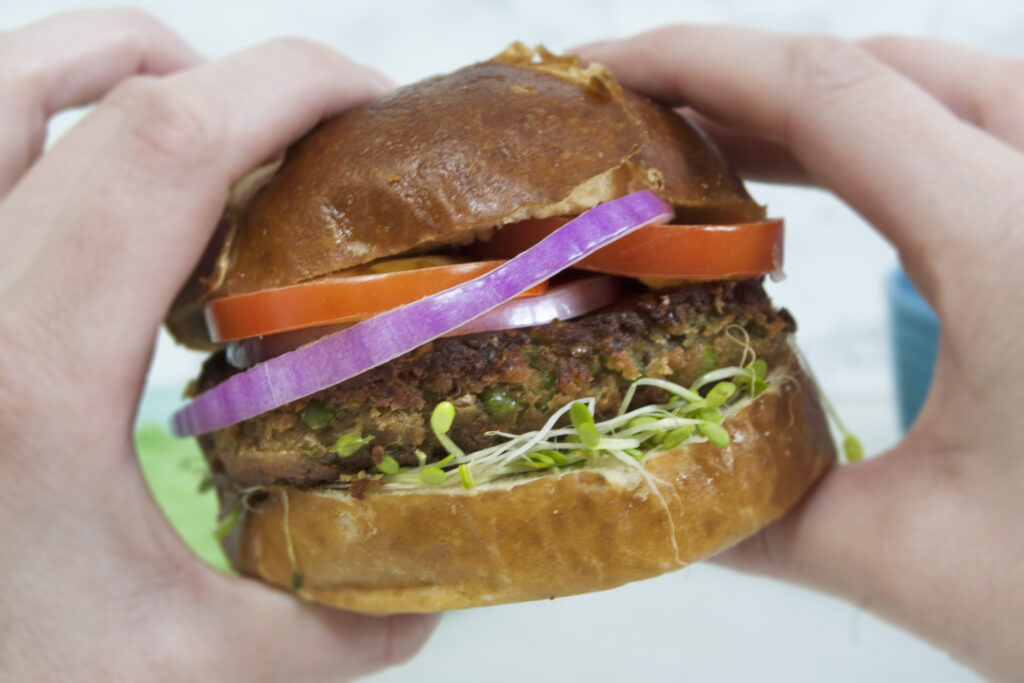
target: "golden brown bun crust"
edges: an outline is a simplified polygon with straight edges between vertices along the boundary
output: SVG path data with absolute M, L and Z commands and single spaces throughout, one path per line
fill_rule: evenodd
M 493 60 L 401 88 L 328 121 L 290 149 L 282 166 L 239 214 L 229 264 L 214 294 L 236 294 L 305 280 L 428 244 L 467 243 L 484 231 L 525 218 L 577 212 L 634 190 L 651 189 L 696 220 L 747 220 L 764 215 L 716 149 L 696 127 L 666 109 L 630 93 L 624 93 L 606 70 L 596 64 L 583 70 L 575 58 L 561 58 L 517 44 Z
M 254 511 L 245 513 L 227 543 L 234 562 L 242 572 L 291 589 L 294 568 L 303 576 L 299 594 L 310 600 L 365 613 L 428 612 L 547 598 L 600 590 L 656 575 L 715 554 L 757 531 L 786 512 L 835 460 L 835 452 L 814 385 L 795 364 L 786 371 L 792 379 L 782 381 L 725 423 L 733 438 L 727 449 L 703 442 L 645 459 L 647 471 L 659 479 L 659 499 L 638 476 L 587 470 L 533 479 L 517 485 L 491 485 L 469 491 L 393 493 L 372 490 L 359 500 L 342 491 L 273 487 Z M 285 537 L 285 504 L 296 564 L 290 562 Z M 671 508 L 671 525 L 662 500 Z M 678 553 L 670 540 L 673 527 Z
M 281 166 L 260 168 L 236 186 L 217 232 L 198 267 L 175 301 L 165 323 L 178 341 L 194 348 L 215 349 L 202 320 L 202 304 L 210 298 L 293 284 L 408 250 L 428 251 L 447 244 L 464 244 L 485 236 L 495 227 L 529 218 L 574 214 L 633 191 L 649 188 L 676 207 L 680 223 L 741 222 L 763 218 L 764 210 L 750 198 L 737 175 L 703 132 L 671 110 L 622 89 L 605 68 L 595 64 L 583 69 L 575 57 L 560 57 L 516 43 L 493 60 L 407 86 L 329 120 L 291 147 Z

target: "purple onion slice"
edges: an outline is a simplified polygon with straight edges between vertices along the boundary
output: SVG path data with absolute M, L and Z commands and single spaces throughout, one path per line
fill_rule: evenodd
M 383 313 L 299 349 L 271 359 L 237 375 L 212 388 L 174 414 L 171 427 L 177 436 L 191 436 L 214 431 L 256 416 L 349 379 L 400 356 L 465 324 L 565 269 L 591 253 L 644 225 L 667 221 L 673 214 L 671 207 L 646 189 L 600 205 L 577 217 L 503 265 L 479 277 L 420 300 Z

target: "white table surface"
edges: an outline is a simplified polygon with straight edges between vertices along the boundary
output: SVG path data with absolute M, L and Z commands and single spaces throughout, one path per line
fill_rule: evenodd
M 710 566 L 696 567 L 608 592 L 553 601 L 450 613 L 421 654 L 408 664 L 370 678 L 376 681 L 613 681 L 626 680 L 747 681 L 968 681 L 977 679 L 940 652 L 848 605 L 804 590 Z M 178 0 L 134 3 L 155 13 L 208 55 L 219 56 L 270 37 L 287 34 L 316 38 L 384 71 L 404 83 L 490 56 L 513 39 L 544 43 L 555 50 L 600 37 L 623 35 L 671 21 L 732 22 L 778 29 L 831 32 L 850 37 L 895 32 L 937 36 L 1019 54 L 1024 33 L 1024 4 L 1007 0 L 893 2 L 889 0 L 826 3 L 809 0 L 743 1 L 563 0 L 327 2 L 260 0 L 227 3 Z M 786 281 L 769 286 L 775 301 L 793 311 L 801 326 L 798 338 L 824 389 L 870 453 L 878 453 L 898 440 L 888 344 L 883 280 L 897 263 L 893 251 L 840 202 L 819 191 L 754 185 L 751 191 L 775 215 L 787 218 Z M 162 335 L 149 383 L 158 393 L 179 387 L 197 370 L 199 356 L 177 348 Z M 0 3 L 0 31 L 60 10 L 89 6 L 81 1 L 4 1 Z M 74 115 L 60 117 L 53 128 L 58 132 L 73 122 Z M 836 520 L 836 533 L 842 533 L 843 520 Z

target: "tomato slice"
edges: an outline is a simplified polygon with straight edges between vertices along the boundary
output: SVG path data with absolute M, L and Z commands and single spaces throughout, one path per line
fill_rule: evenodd
M 553 286 L 545 293 L 529 297 L 520 297 L 507 302 L 446 335 L 452 336 L 541 325 L 557 320 L 568 320 L 588 313 L 613 302 L 621 291 L 621 280 L 615 277 L 600 275 L 588 275 L 581 278 Z M 266 360 L 296 349 L 349 326 L 355 323 L 343 323 L 332 325 L 311 327 L 282 333 L 249 338 L 230 342 L 226 347 L 228 363 L 239 369 L 246 369 Z
M 290 286 L 211 300 L 204 309 L 212 341 L 225 342 L 313 327 L 357 321 L 412 302 L 492 271 L 505 259 L 512 258 L 564 225 L 569 216 L 521 222 L 497 231 L 489 241 L 475 244 L 470 251 L 482 261 L 437 265 L 448 257 L 416 257 L 379 262 L 332 276 Z M 650 225 L 636 231 L 578 262 L 577 268 L 644 280 L 653 286 L 664 285 L 658 279 L 727 279 L 759 276 L 781 270 L 783 249 L 783 220 L 763 220 L 758 222 L 730 225 Z M 548 290 L 545 282 L 520 296 L 536 296 Z
M 485 260 L 388 272 L 373 272 L 369 274 L 341 274 L 288 286 L 210 300 L 205 307 L 205 317 L 213 342 L 224 342 L 278 333 L 308 327 L 357 321 L 412 302 L 485 274 L 505 261 L 501 260 Z M 548 290 L 546 281 L 526 291 L 521 296 L 536 296 Z
M 750 223 L 729 225 L 650 225 L 631 233 L 585 258 L 573 267 L 632 278 L 735 279 L 773 273 L 781 270 L 783 253 L 783 220 L 769 219 Z M 489 241 L 474 245 L 474 253 L 482 258 L 510 258 L 542 239 L 568 221 L 568 216 L 520 222 L 497 231 Z

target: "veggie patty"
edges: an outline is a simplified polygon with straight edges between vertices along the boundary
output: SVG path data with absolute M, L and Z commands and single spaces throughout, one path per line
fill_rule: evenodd
M 519 433 L 540 428 L 551 413 L 576 398 L 596 397 L 596 419 L 613 416 L 631 382 L 640 377 L 658 377 L 687 386 L 708 370 L 740 363 L 747 338 L 753 352 L 771 367 L 789 352 L 786 338 L 796 327 L 788 311 L 773 309 L 758 280 L 689 283 L 670 290 L 625 294 L 613 305 L 582 318 L 535 327 L 436 339 L 393 361 L 312 396 L 200 438 L 214 473 L 225 472 L 242 485 L 251 486 L 285 482 L 297 485 L 323 484 L 377 466 L 388 456 L 403 465 L 416 465 L 418 449 L 434 462 L 447 454 L 429 428 L 430 414 L 440 401 L 452 401 L 457 412 L 448 436 L 467 451 L 489 446 L 491 431 Z M 220 352 L 207 361 L 198 383 L 202 391 L 236 373 Z M 661 389 L 646 388 L 637 395 L 634 405 L 663 402 L 668 394 Z

